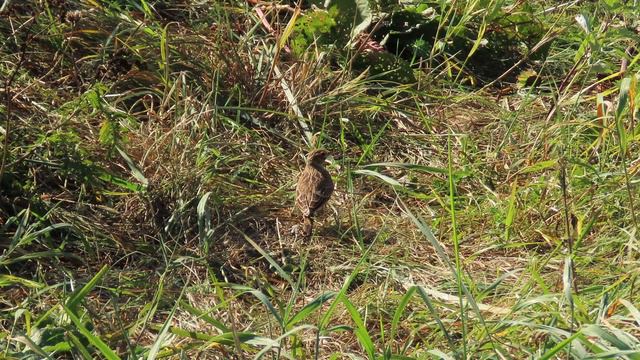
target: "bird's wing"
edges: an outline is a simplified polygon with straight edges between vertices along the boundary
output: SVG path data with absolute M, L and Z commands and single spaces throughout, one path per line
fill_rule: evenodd
M 312 195 L 309 200 L 309 208 L 311 214 L 322 207 L 330 198 L 334 189 L 334 186 L 330 176 L 322 179 L 314 188 Z
M 311 190 L 311 186 L 312 174 L 306 168 L 301 174 L 298 180 L 296 188 L 296 205 L 302 212 L 303 216 L 307 217 L 311 215 L 311 209 L 310 205 L 313 194 Z

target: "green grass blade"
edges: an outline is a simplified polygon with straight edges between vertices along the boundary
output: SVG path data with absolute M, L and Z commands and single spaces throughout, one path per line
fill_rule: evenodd
M 132 174 L 139 182 L 145 186 L 149 185 L 148 184 L 148 180 L 140 169 L 130 157 L 127 153 L 118 146 L 116 146 L 116 149 L 123 159 L 124 159 Z
M 621 81 L 620 85 L 620 89 L 618 101 L 616 110 L 615 115 L 616 123 L 616 127 L 619 139 L 619 143 L 623 156 L 627 153 L 628 145 L 627 133 L 624 121 L 624 117 L 622 116 L 629 103 L 629 91 L 631 84 L 631 78 L 627 77 Z
M 276 270 L 279 275 L 289 283 L 292 288 L 295 288 L 295 283 L 288 273 L 261 247 L 255 242 L 247 235 L 243 232 L 238 229 L 234 226 L 232 226 L 237 232 L 241 234 L 246 241 L 250 244 L 270 263 Z
M 180 303 L 180 307 L 184 310 L 202 320 L 214 326 L 219 329 L 223 332 L 230 332 L 231 330 L 225 325 L 220 321 L 213 318 L 206 313 L 192 306 L 183 300 Z
M 320 321 L 320 325 L 319 327 L 320 331 L 326 329 L 339 303 L 340 296 L 344 296 L 353 281 L 360 272 L 361 267 L 364 263 L 368 257 L 371 250 L 375 244 L 379 236 L 376 237 L 369 247 L 368 247 L 360 258 L 350 275 L 346 278 L 344 283 L 340 290 L 336 296 L 336 299 L 332 302 Z
M 119 360 L 120 358 L 115 351 L 108 347 L 109 346 L 98 337 L 88 330 L 82 323 L 80 319 L 76 316 L 74 311 L 65 306 L 64 305 L 64 310 L 78 330 L 82 335 L 86 337 L 91 344 L 98 349 L 103 356 L 108 360 Z
M 360 344 L 363 348 L 367 354 L 370 360 L 375 360 L 375 348 L 373 342 L 361 317 L 358 311 L 352 303 L 348 299 L 344 294 L 338 294 L 339 298 L 335 301 L 339 301 L 344 304 L 347 310 L 355 324 L 356 325 L 355 334 Z
M 312 313 L 317 310 L 325 303 L 336 296 L 336 292 L 328 292 L 321 294 L 305 306 L 290 319 L 286 325 L 288 328 L 294 325 L 299 322 L 304 320 Z
M 77 307 L 80 303 L 94 288 L 101 280 L 104 275 L 108 272 L 110 266 L 104 265 L 98 273 L 88 282 L 84 286 L 73 293 L 66 302 L 65 306 L 68 310 L 76 312 Z
M 68 332 L 67 335 L 73 344 L 76 350 L 79 352 L 83 359 L 87 360 L 91 360 L 94 358 L 90 353 L 89 351 L 79 338 L 72 332 Z
M 355 170 L 351 172 L 354 174 L 365 175 L 375 177 L 394 187 L 397 186 L 399 187 L 403 185 L 400 182 L 393 178 L 375 171 L 362 169 L 360 170 Z
M 430 299 L 429 296 L 424 289 L 420 285 L 417 288 L 418 293 L 424 302 L 427 306 L 433 318 L 438 326 L 440 330 L 444 335 L 449 345 L 451 350 L 455 350 L 456 348 L 454 340 L 447 329 L 442 320 L 436 308 Z
M 405 309 L 416 290 L 416 286 L 411 286 L 408 290 L 403 297 L 402 297 L 395 310 L 391 325 L 391 331 L 389 340 L 392 342 L 395 340 L 396 333 L 397 331 L 398 325 L 403 314 Z
M 20 285 L 29 288 L 43 288 L 45 285 L 41 283 L 16 276 L 5 274 L 0 274 L 0 288 L 12 286 L 16 285 Z
M 179 307 L 180 301 L 184 294 L 186 287 L 183 287 L 178 300 L 174 304 L 172 308 L 162 326 L 146 357 L 146 360 L 153 360 L 157 358 L 163 345 L 167 335 L 177 308 Z
M 211 228 L 211 214 L 209 209 L 207 206 L 207 202 L 212 193 L 208 192 L 202 196 L 197 205 L 197 215 L 199 238 L 200 243 L 203 249 L 205 254 L 209 254 L 209 243 L 211 236 L 213 232 Z
M 265 306 L 274 317 L 277 321 L 279 326 L 284 330 L 285 329 L 285 325 L 283 321 L 282 316 L 279 311 L 275 308 L 268 297 L 262 292 L 258 290 L 242 285 L 231 284 L 231 288 L 242 291 L 243 292 L 252 294 L 256 298 L 265 305 Z
M 256 360 L 260 359 L 269 351 L 277 346 L 282 343 L 283 340 L 289 338 L 290 336 L 300 332 L 304 330 L 316 329 L 316 327 L 311 325 L 302 325 L 297 327 L 296 327 L 289 330 L 274 340 L 270 344 L 266 344 L 264 348 L 259 352 L 258 352 L 254 358 Z
M 508 242 L 510 238 L 510 231 L 516 214 L 517 184 L 515 181 L 512 185 L 511 194 L 509 200 L 509 204 L 508 209 L 505 220 L 505 242 Z

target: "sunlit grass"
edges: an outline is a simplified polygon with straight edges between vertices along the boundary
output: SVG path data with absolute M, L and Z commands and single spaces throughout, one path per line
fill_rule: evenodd
M 626 5 L 569 3 L 551 6 L 538 2 L 445 3 L 433 35 L 437 47 L 421 41 L 403 59 L 384 69 L 362 68 L 357 35 L 329 47 L 326 35 L 300 40 L 295 25 L 314 9 L 286 5 L 253 7 L 242 1 L 188 2 L 113 1 L 22 4 L 14 0 L 0 21 L 0 49 L 2 169 L 0 179 L 0 358 L 104 358 L 473 359 L 640 358 L 640 313 L 638 309 L 637 178 L 637 58 L 630 43 L 636 36 L 626 28 L 639 19 Z M 295 177 L 312 142 L 338 155 L 328 166 L 338 187 L 309 242 L 291 231 L 300 220 L 292 208 Z M 534 49 L 514 60 L 514 66 L 492 77 L 478 56 L 491 56 L 485 38 L 502 40 L 499 27 L 535 13 L 540 36 L 522 40 Z M 360 3 L 358 25 L 377 22 Z M 417 83 L 399 83 L 398 75 L 409 71 Z M 428 6 L 412 8 L 402 8 L 429 18 Z M 619 71 L 620 58 L 629 60 L 626 72 Z M 460 35 L 472 48 L 457 48 Z

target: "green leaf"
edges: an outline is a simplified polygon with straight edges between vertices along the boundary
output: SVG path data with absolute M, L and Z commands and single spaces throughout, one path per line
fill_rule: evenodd
M 76 316 L 74 311 L 70 309 L 66 306 L 63 306 L 64 310 L 79 332 L 86 337 L 93 346 L 98 349 L 103 356 L 108 360 L 120 360 L 120 357 L 104 342 L 100 338 L 96 336 L 83 325 L 80 319 Z
M 512 187 L 510 198 L 509 205 L 505 221 L 505 241 L 509 242 L 511 226 L 515 217 L 516 211 L 517 186 L 517 182 L 513 181 L 511 188 Z
M 557 353 L 561 351 L 574 340 L 577 338 L 582 336 L 581 332 L 577 332 L 564 340 L 560 342 L 555 346 L 549 350 L 539 358 L 537 359 L 542 360 L 548 360 L 554 357 Z
M 67 335 L 75 347 L 75 349 L 79 352 L 83 359 L 88 360 L 94 359 L 93 358 L 89 351 L 79 338 L 72 332 L 67 332 Z
M 31 244 L 31 242 L 39 237 L 44 235 L 48 235 L 51 231 L 59 229 L 68 229 L 74 227 L 68 223 L 56 223 L 34 232 L 23 234 L 16 232 L 14 239 L 10 247 L 11 251 L 13 248 Z
M 340 300 L 345 306 L 356 326 L 355 334 L 359 342 L 364 349 L 368 356 L 371 360 L 375 359 L 375 348 L 372 340 L 361 317 L 359 313 L 355 307 L 348 299 L 345 295 L 341 293 L 338 300 Z
M 415 216 L 406 205 L 399 199 L 401 210 L 410 218 L 432 245 L 440 258 L 447 267 L 455 274 L 456 270 L 453 263 L 446 252 L 443 247 L 435 237 L 427 224 L 422 219 Z M 488 329 L 483 316 L 475 299 L 463 281 L 460 285 L 461 289 L 467 300 L 467 304 L 471 306 L 480 322 L 485 329 Z M 499 351 L 500 347 L 497 342 L 492 342 L 492 346 L 495 347 L 494 351 Z
M 357 7 L 359 16 L 361 20 L 353 29 L 351 33 L 351 40 L 354 40 L 360 33 L 368 28 L 373 18 L 372 12 L 369 5 L 369 0 L 355 0 Z
M 369 0 L 327 0 L 325 3 L 326 8 L 329 9 L 336 19 L 339 28 L 338 33 L 346 33 L 345 35 L 350 34 L 350 40 L 356 39 L 357 35 L 368 27 L 372 20 L 372 12 L 369 4 Z
M 278 323 L 280 327 L 284 330 L 285 326 L 281 315 L 276 309 L 273 305 L 268 297 L 262 292 L 258 290 L 243 285 L 239 285 L 233 284 L 231 288 L 249 293 L 253 295 L 261 302 L 262 302 L 269 311 L 274 316 Z
M 558 162 L 557 158 L 553 159 L 552 159 L 539 162 L 532 165 L 530 165 L 518 171 L 518 174 L 524 174 L 536 172 L 544 170 L 555 167 Z
M 210 316 L 205 312 L 198 309 L 183 301 L 180 302 L 180 307 L 184 310 L 202 320 L 214 326 L 219 329 L 223 332 L 228 332 L 231 330 L 221 322 L 215 319 Z
M 620 143 L 620 147 L 623 154 L 626 154 L 628 146 L 627 134 L 624 123 L 623 114 L 625 109 L 628 105 L 629 101 L 629 92 L 631 84 L 631 78 L 627 77 L 621 81 L 620 88 L 620 92 L 615 116 L 616 122 L 616 126 Z
M 627 308 L 630 314 L 634 319 L 636 323 L 636 326 L 640 326 L 640 311 L 632 304 L 627 300 L 623 299 L 619 299 L 618 301 Z
M 105 120 L 102 124 L 99 131 L 99 142 L 104 145 L 111 146 L 116 145 L 119 135 L 119 125 L 115 121 L 109 120 Z
M 206 333 L 189 330 L 185 330 L 174 326 L 170 326 L 167 332 L 183 337 L 198 340 L 207 341 L 208 344 L 234 345 L 236 337 L 240 343 L 251 345 L 278 346 L 278 343 L 271 339 L 259 336 L 253 333 L 241 332 L 228 332 L 218 335 L 213 336 Z M 164 327 L 153 323 L 150 328 L 157 331 L 161 330 Z
M 324 313 L 320 322 L 320 332 L 326 329 L 329 331 L 342 331 L 346 328 L 341 325 L 327 329 L 328 324 L 329 324 L 340 300 L 340 296 L 344 296 L 347 292 L 352 282 L 360 273 L 362 266 L 368 258 L 368 256 L 378 239 L 381 232 L 379 232 L 369 246 L 362 255 L 354 268 L 350 274 L 346 279 L 339 292 L 335 301 L 330 304 L 328 309 Z
M 380 163 L 373 163 L 362 166 L 365 168 L 388 167 L 402 168 L 403 169 L 413 170 L 426 173 L 441 174 L 447 174 L 449 170 L 441 168 L 426 166 L 417 164 L 396 162 L 384 162 Z M 456 172 L 455 175 L 458 176 L 467 175 L 467 172 Z
M 255 355 L 254 359 L 258 360 L 262 358 L 266 353 L 275 347 L 281 346 L 284 340 L 293 335 L 303 330 L 318 329 L 314 326 L 310 325 L 303 325 L 294 328 L 281 335 L 277 338 L 270 343 L 272 344 L 265 344 L 265 347 L 258 353 Z M 284 358 L 292 358 L 285 355 Z M 283 355 L 285 354 L 280 354 Z
M 32 351 L 40 356 L 45 359 L 49 360 L 53 360 L 46 351 L 45 351 L 39 346 L 29 337 L 25 335 L 14 336 L 14 340 L 24 344 Z
M 311 302 L 304 307 L 295 315 L 291 318 L 287 324 L 288 328 L 303 320 L 307 318 L 309 314 L 310 314 L 319 308 L 326 302 L 336 296 L 336 292 L 327 292 L 322 294 L 317 297 Z
M 45 286 L 45 285 L 34 281 L 7 274 L 0 274 L 0 287 L 12 286 L 18 284 L 26 287 L 33 288 L 41 288 Z
M 77 290 L 70 296 L 65 305 L 66 309 L 75 313 L 76 309 L 79 304 L 86 296 L 97 284 L 107 272 L 110 268 L 105 264 L 100 271 L 86 284 L 81 288 Z
M 355 174 L 366 175 L 376 177 L 382 180 L 392 186 L 403 186 L 400 182 L 393 178 L 375 171 L 362 169 L 360 170 L 356 170 L 352 172 Z
M 565 261 L 563 275 L 563 288 L 565 297 L 569 304 L 572 310 L 573 308 L 573 297 L 572 293 L 573 275 L 573 264 L 571 256 L 566 256 Z
M 142 191 L 144 187 L 142 185 L 131 182 L 116 176 L 110 174 L 106 172 L 101 172 L 97 177 L 101 180 L 106 182 L 131 191 L 136 193 Z
M 127 164 L 131 171 L 133 176 L 141 183 L 145 186 L 148 186 L 148 179 L 147 179 L 139 168 L 129 156 L 118 146 L 116 146 L 116 149 Z
M 243 236 L 245 240 L 255 248 L 276 270 L 279 275 L 288 282 L 293 288 L 295 285 L 295 283 L 288 273 L 261 247 L 247 235 L 234 226 L 232 225 L 233 228 Z M 279 324 L 283 325 L 281 320 Z
M 198 203 L 197 208 L 197 216 L 199 236 L 199 241 L 205 252 L 205 254 L 208 254 L 209 248 L 209 241 L 213 233 L 211 226 L 211 215 L 209 209 L 206 205 L 208 200 L 212 193 L 207 191 L 201 198 Z
M 404 310 L 409 302 L 409 301 L 416 290 L 416 286 L 412 286 L 405 294 L 400 301 L 394 313 L 391 325 L 391 332 L 389 340 L 392 344 L 395 340 L 395 337 L 398 325 L 401 317 L 404 312 Z
M 167 94 L 169 83 L 170 66 L 169 65 L 169 46 L 167 41 L 168 37 L 168 27 L 173 23 L 167 23 L 163 29 L 161 34 L 160 41 L 160 58 L 159 68 L 162 72 L 162 79 L 165 86 L 165 94 Z
M 637 349 L 640 344 L 638 340 L 631 335 L 614 328 L 606 328 L 599 325 L 592 324 L 586 326 L 581 332 L 586 336 L 600 339 L 600 342 L 604 344 L 611 344 L 615 349 L 611 349 L 608 345 L 609 354 L 614 355 L 610 358 L 621 356 L 624 358 L 635 360 L 640 359 L 640 350 Z
M 161 348 L 165 343 L 165 339 L 167 339 L 167 335 L 171 326 L 171 323 L 182 298 L 187 288 L 185 285 L 182 289 L 177 301 L 174 304 L 171 310 L 167 316 L 159 332 L 146 357 L 147 360 L 153 360 L 157 358 Z
M 456 349 L 455 341 L 448 332 L 447 328 L 442 321 L 436 308 L 433 303 L 430 299 L 429 296 L 423 287 L 419 286 L 417 288 L 419 294 L 423 301 L 427 306 L 433 318 L 444 335 L 451 349 L 455 351 Z

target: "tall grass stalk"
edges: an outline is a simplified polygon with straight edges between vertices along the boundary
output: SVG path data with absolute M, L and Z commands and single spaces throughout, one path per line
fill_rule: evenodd
M 453 159 L 451 140 L 451 136 L 447 136 L 448 167 L 449 202 L 449 212 L 451 223 L 451 238 L 454 248 L 455 272 L 459 303 L 459 313 L 461 323 L 462 341 L 462 355 L 464 359 L 467 359 L 467 323 L 466 306 L 463 301 L 464 295 L 463 286 L 463 268 L 460 253 L 460 247 L 457 228 L 455 203 L 456 189 L 454 180 Z

